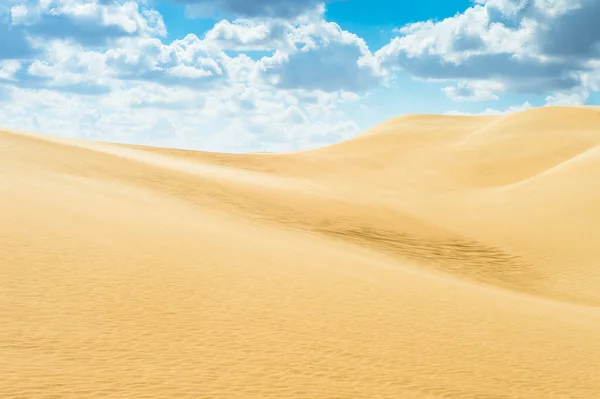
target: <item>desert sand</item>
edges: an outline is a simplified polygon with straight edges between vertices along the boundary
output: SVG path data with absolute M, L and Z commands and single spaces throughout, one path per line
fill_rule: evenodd
M 281 154 L 220 154 L 95 142 L 4 130 L 0 132 L 0 398 L 282 398 L 297 399 L 508 398 L 600 398 L 600 109 L 546 107 L 504 116 L 484 117 L 409 115 L 388 121 L 349 141 L 315 150 Z

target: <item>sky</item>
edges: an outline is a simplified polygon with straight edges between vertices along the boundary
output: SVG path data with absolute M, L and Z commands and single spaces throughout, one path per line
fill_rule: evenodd
M 504 114 L 547 105 L 600 105 L 600 0 L 330 0 L 64 0 L 0 0 L 0 127 L 97 140 L 225 152 L 290 151 L 319 147 L 348 139 L 385 120 L 404 114 L 425 113 L 461 115 Z

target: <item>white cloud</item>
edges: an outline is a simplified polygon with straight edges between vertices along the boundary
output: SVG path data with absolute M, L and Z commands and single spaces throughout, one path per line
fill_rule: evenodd
M 32 21 L 27 20 L 29 19 L 27 18 L 32 14 L 28 12 L 28 8 L 21 4 L 12 7 L 10 10 L 13 25 L 14 24 L 26 24 Z
M 241 86 L 205 93 L 183 88 L 169 88 L 155 83 L 116 91 L 106 95 L 89 97 L 83 100 L 80 94 L 51 91 L 12 88 L 12 101 L 0 102 L 0 126 L 99 140 L 130 142 L 154 145 L 234 151 L 282 151 L 313 147 L 346 139 L 358 133 L 359 129 L 355 122 L 338 118 L 334 115 L 307 109 L 306 104 L 290 93 L 245 88 Z M 312 100 L 326 109 L 335 99 L 326 95 Z
M 397 31 L 401 34 L 375 53 L 374 61 L 382 68 L 392 70 L 403 70 L 418 78 L 443 81 L 461 81 L 458 86 L 445 88 L 445 93 L 456 100 L 474 99 L 489 100 L 504 92 L 541 93 L 552 91 L 563 92 L 579 87 L 583 84 L 583 75 L 589 72 L 587 65 L 588 61 L 600 58 L 600 32 L 597 28 L 596 16 L 600 14 L 600 0 L 477 0 L 475 4 L 464 12 L 439 22 L 429 21 L 410 24 Z M 457 95 L 460 88 L 484 84 L 495 89 L 466 96 Z
M 11 97 L 11 102 L 0 102 L 6 124 L 13 126 L 16 120 L 24 128 L 48 132 L 127 141 L 136 140 L 154 144 L 161 137 L 216 146 L 221 137 L 236 137 L 237 142 L 256 147 L 290 148 L 341 139 L 357 132 L 358 126 L 337 110 L 340 105 L 360 99 L 358 94 L 381 83 L 370 64 L 359 64 L 361 58 L 372 56 L 363 39 L 323 19 L 324 8 L 316 3 L 291 19 L 285 20 L 279 18 L 220 20 L 201 38 L 193 34 L 168 43 L 163 39 L 166 29 L 159 14 L 134 2 L 91 0 L 47 0 L 24 2 L 11 8 L 11 29 L 18 29 L 36 55 L 7 62 L 2 77 L 14 79 L 12 87 L 2 95 Z M 265 55 L 256 60 L 242 51 L 262 51 Z M 51 104 L 36 98 L 39 94 L 53 99 Z M 142 134 L 152 130 L 152 139 Z M 103 136 L 108 129 L 115 137 Z
M 284 51 L 278 51 L 271 57 L 265 57 L 261 62 L 264 77 L 280 88 L 289 89 L 303 88 L 313 90 L 322 90 L 332 92 L 342 90 L 356 92 L 363 92 L 382 83 L 382 77 L 374 66 L 364 60 L 372 56 L 371 52 L 363 39 L 354 34 L 344 30 L 337 24 L 319 19 L 297 27 L 289 33 L 295 47 Z
M 270 20 L 261 22 L 245 20 L 221 21 L 201 39 L 193 34 L 169 43 L 154 35 L 123 36 L 115 38 L 101 47 L 89 46 L 85 42 L 52 36 L 48 39 L 34 38 L 31 45 L 39 51 L 36 57 L 24 61 L 23 71 L 8 93 L 12 101 L 0 101 L 1 124 L 22 129 L 90 138 L 171 146 L 198 147 L 217 150 L 282 150 L 308 147 L 346 138 L 358 132 L 358 126 L 335 111 L 337 105 L 360 99 L 358 95 L 341 87 L 320 87 L 318 78 L 308 87 L 301 82 L 286 81 L 287 87 L 270 84 L 274 68 L 295 68 L 294 56 L 303 52 L 318 53 L 332 45 L 345 46 L 358 50 L 353 58 L 344 58 L 355 65 L 360 55 L 369 52 L 364 42 L 333 24 L 307 18 L 304 24 Z M 256 60 L 245 54 L 227 55 L 226 50 L 243 48 L 270 49 L 274 54 Z M 7 61 L 3 70 L 7 76 L 14 77 L 22 61 Z M 84 8 L 74 13 L 79 15 L 93 12 Z
M 443 88 L 442 90 L 446 95 L 449 98 L 456 101 L 468 101 L 470 102 L 498 100 L 499 98 L 494 92 L 505 90 L 501 83 L 490 81 L 468 81 L 464 80 L 459 82 L 454 86 L 448 86 Z
M 583 105 L 585 101 L 589 96 L 589 92 L 585 88 L 581 87 L 578 87 L 572 90 L 564 92 L 558 92 L 548 96 L 545 98 L 546 104 L 552 106 L 578 106 Z
M 547 104 L 579 104 L 600 87 L 600 53 L 596 53 L 600 37 L 592 28 L 583 42 L 573 46 L 571 36 L 557 36 L 546 28 L 554 25 L 558 32 L 570 32 L 575 25 L 581 34 L 592 25 L 587 15 L 597 10 L 591 0 L 572 2 L 564 0 L 479 0 L 463 13 L 439 22 L 418 22 L 398 29 L 399 36 L 373 54 L 363 39 L 326 19 L 322 1 L 239 0 L 195 1 L 232 18 L 221 19 L 203 34 L 191 32 L 179 40 L 166 39 L 167 29 L 160 14 L 146 0 L 14 0 L 0 8 L 0 126 L 98 139 L 220 150 L 288 150 L 322 145 L 350 137 L 360 131 L 357 122 L 343 110 L 361 108 L 360 101 L 371 89 L 386 84 L 401 70 L 422 81 L 444 81 L 443 94 L 455 101 L 497 101 L 503 93 L 511 91 L 544 93 Z M 499 114 L 532 107 L 527 103 L 504 110 L 486 109 L 482 114 Z
M 166 35 L 166 28 L 161 16 L 156 10 L 141 8 L 135 1 L 117 2 L 108 2 L 101 0 L 40 0 L 15 5 L 10 10 L 13 26 L 23 26 L 26 35 L 48 38 L 70 39 L 87 44 L 97 44 L 109 39 L 127 36 L 145 35 L 162 36 Z
M 232 22 L 227 20 L 221 20 L 211 29 L 205 34 L 204 41 L 209 43 L 216 48 L 240 51 L 259 50 L 291 49 L 294 45 L 290 33 L 294 28 L 292 24 L 286 21 L 274 20 L 266 22 L 261 22 L 245 19 L 238 19 Z
M 80 85 L 88 85 L 91 87 L 99 87 L 106 86 L 107 90 L 111 83 L 111 72 L 107 66 L 103 54 L 93 51 L 87 51 L 79 45 L 72 44 L 68 42 L 58 41 L 46 42 L 44 47 L 43 58 L 33 60 L 27 68 L 28 78 L 43 78 L 43 83 L 38 80 L 37 83 L 46 85 L 48 87 L 60 87 Z
M 15 75 L 21 68 L 21 62 L 17 60 L 5 60 L 0 62 L 0 81 L 4 79 L 5 80 L 14 80 Z

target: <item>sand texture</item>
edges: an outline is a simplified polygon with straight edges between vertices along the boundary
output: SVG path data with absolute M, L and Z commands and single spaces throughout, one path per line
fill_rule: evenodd
M 219 154 L 95 142 L 0 130 L 0 398 L 147 398 L 418 399 L 600 398 L 600 108 L 575 108 L 541 108 L 499 117 L 403 116 L 384 123 L 349 141 L 315 150 L 283 154 Z

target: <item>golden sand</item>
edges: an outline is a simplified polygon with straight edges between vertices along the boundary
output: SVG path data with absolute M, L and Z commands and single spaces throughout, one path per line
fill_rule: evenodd
M 403 116 L 380 125 L 353 140 L 316 150 L 284 154 L 217 154 L 83 141 L 0 130 L 0 398 L 220 398 L 351 399 L 454 398 L 458 399 L 545 398 L 600 399 L 600 108 L 541 108 L 501 117 Z

